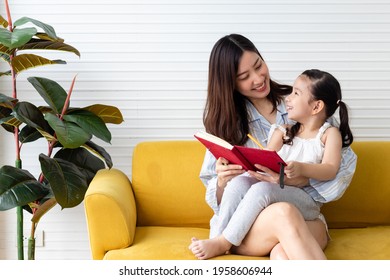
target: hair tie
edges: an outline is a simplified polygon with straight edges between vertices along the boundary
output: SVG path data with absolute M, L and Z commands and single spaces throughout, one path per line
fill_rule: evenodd
M 340 100 L 341 99 L 337 100 L 336 104 L 337 103 L 338 106 L 340 102 L 343 102 Z

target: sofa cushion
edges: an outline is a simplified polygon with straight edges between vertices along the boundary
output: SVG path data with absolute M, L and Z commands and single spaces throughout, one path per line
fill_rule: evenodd
M 330 230 L 331 239 L 325 251 L 325 253 L 328 259 L 337 260 L 346 260 L 344 259 L 353 260 L 388 260 L 390 256 L 390 226 L 375 226 L 377 227 L 357 228 L 331 229 Z
M 390 142 L 373 141 L 369 142 L 362 142 L 356 141 L 352 144 L 352 148 L 358 156 L 356 170 L 351 183 L 342 197 L 336 201 L 324 204 L 321 211 L 325 216 L 330 228 L 356 227 L 360 227 L 380 225 L 390 225 L 390 161 Z
M 200 169 L 202 165 L 205 153 L 205 148 L 197 141 L 161 141 L 157 142 L 147 142 L 139 143 L 135 148 L 133 153 L 132 176 L 132 184 L 137 206 L 137 226 L 192 226 L 208 228 L 210 220 L 212 216 L 212 211 L 205 201 L 205 187 L 202 183 L 199 178 Z
M 131 246 L 123 249 L 111 250 L 105 254 L 104 259 L 109 260 L 118 260 L 122 259 L 133 260 L 162 260 L 166 259 L 171 260 L 194 260 L 195 258 L 188 248 L 190 241 L 193 236 L 203 239 L 208 237 L 209 230 L 201 228 L 165 227 L 151 227 L 138 227 L 136 230 L 134 244 Z M 333 260 L 343 260 L 347 259 L 352 260 L 388 259 L 390 250 L 390 226 L 380 226 L 376 227 L 341 229 L 331 229 L 330 232 L 332 239 L 325 250 L 327 258 Z M 255 257 L 231 255 L 224 255 L 212 259 L 239 259 L 243 260 L 268 259 L 267 257 Z
M 130 247 L 124 249 L 112 250 L 106 253 L 104 259 L 109 260 L 127 259 L 130 260 L 167 260 L 195 260 L 195 257 L 188 248 L 191 242 L 191 238 L 195 236 L 201 239 L 208 238 L 209 230 L 204 228 L 164 227 L 146 226 L 148 227 L 137 227 L 135 237 L 134 244 Z M 224 255 L 213 259 L 216 259 L 260 259 L 268 259 L 264 258 L 243 256 L 231 255 Z

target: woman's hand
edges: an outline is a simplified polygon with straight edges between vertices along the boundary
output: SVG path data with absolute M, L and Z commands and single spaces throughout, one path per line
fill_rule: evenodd
M 279 173 L 275 172 L 268 168 L 264 166 L 255 163 L 255 167 L 263 171 L 263 172 L 248 171 L 249 174 L 253 177 L 254 177 L 260 181 L 262 181 L 274 183 L 279 184 L 279 177 L 280 179 Z M 309 179 L 305 177 L 301 176 L 300 177 L 290 178 L 285 178 L 285 182 L 283 182 L 287 185 L 299 187 L 303 187 L 308 185 L 309 183 Z
M 244 173 L 245 171 L 242 167 L 242 166 L 234 164 L 230 164 L 227 160 L 223 158 L 219 158 L 216 163 L 216 171 L 218 179 L 217 184 L 218 188 L 225 188 L 228 182 L 234 177 Z

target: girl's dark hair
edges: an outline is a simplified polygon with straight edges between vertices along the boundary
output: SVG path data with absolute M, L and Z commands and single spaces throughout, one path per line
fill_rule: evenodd
M 305 71 L 301 74 L 309 78 L 311 82 L 310 90 L 314 100 L 322 100 L 325 105 L 326 118 L 330 118 L 335 112 L 338 107 L 339 109 L 340 124 L 339 128 L 342 138 L 342 146 L 346 147 L 352 144 L 353 140 L 353 135 L 349 125 L 348 109 L 346 105 L 342 100 L 341 88 L 339 83 L 336 78 L 327 72 L 315 69 Z M 298 132 L 300 128 L 300 123 L 296 123 L 291 128 L 287 130 L 287 136 L 284 143 L 291 143 L 294 137 Z
M 208 87 L 207 99 L 203 116 L 203 121 L 206 131 L 219 137 L 227 141 L 232 144 L 241 145 L 247 141 L 247 135 L 249 132 L 249 123 L 246 102 L 247 98 L 237 91 L 235 86 L 238 67 L 244 51 L 248 51 L 256 53 L 263 59 L 257 49 L 251 41 L 242 35 L 236 34 L 230 34 L 218 40 L 211 51 L 209 62 Z M 293 87 L 287 85 L 283 85 L 270 80 L 270 92 L 267 97 L 273 103 L 273 110 L 276 110 L 278 104 L 282 101 L 282 97 L 290 93 Z

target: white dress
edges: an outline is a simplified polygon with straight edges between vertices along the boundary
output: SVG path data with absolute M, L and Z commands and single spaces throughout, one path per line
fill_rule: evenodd
M 323 157 L 324 151 L 325 146 L 321 139 L 326 130 L 331 126 L 329 123 L 325 122 L 317 134 L 315 138 L 305 139 L 295 136 L 291 145 L 284 144 L 278 153 L 286 162 L 291 161 L 296 161 L 308 163 L 321 163 Z M 281 126 L 272 125 L 269 136 L 271 136 L 276 128 Z

